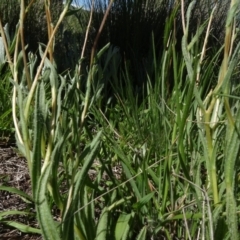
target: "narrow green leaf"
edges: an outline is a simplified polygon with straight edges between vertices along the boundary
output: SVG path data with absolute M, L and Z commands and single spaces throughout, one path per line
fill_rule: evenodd
M 41 172 L 41 142 L 43 127 L 44 121 L 43 112 L 44 110 L 42 104 L 40 104 L 41 101 L 45 102 L 45 94 L 44 90 L 43 83 L 40 83 L 37 87 L 35 95 L 35 105 L 34 112 L 33 129 L 34 127 L 33 135 L 34 133 L 33 140 L 33 149 L 32 168 L 30 174 L 31 174 L 32 186 L 32 190 L 34 198 L 36 197 L 38 182 Z
M 125 163 L 122 162 L 122 167 L 123 165 L 124 172 L 126 175 L 127 179 L 132 179 L 130 180 L 129 181 L 132 187 L 132 189 L 135 194 L 137 198 L 141 199 L 142 197 L 138 188 L 136 184 L 135 179 L 133 179 L 133 175 L 132 175 L 130 170 Z
M 82 11 L 82 8 L 78 8 L 76 9 L 68 9 L 68 10 L 65 16 L 66 17 L 77 14 L 78 12 Z
M 221 93 L 219 90 L 223 90 L 223 93 L 227 94 L 229 93 L 228 89 L 230 88 L 228 87 L 231 82 L 231 79 L 233 75 L 234 70 L 239 62 L 239 58 L 240 42 L 239 42 L 235 48 L 234 51 L 234 53 L 232 54 L 230 62 L 229 62 L 227 71 L 225 75 L 222 83 L 220 83 L 220 87 L 218 83 L 218 85 L 214 90 L 214 92 L 215 94 L 220 92 Z
M 60 211 L 63 211 L 64 206 L 63 205 L 61 193 L 59 186 L 58 179 L 59 181 L 58 174 L 59 162 L 61 161 L 61 157 L 64 140 L 65 139 L 63 135 L 58 141 L 55 146 L 53 150 L 51 158 L 52 168 L 52 175 L 49 182 L 51 182 L 52 193 L 55 204 L 56 204 Z
M 125 202 L 133 198 L 132 196 L 128 196 L 130 197 L 123 198 L 115 202 L 110 206 L 107 208 L 109 212 L 110 211 L 119 206 L 122 204 L 127 203 Z
M 90 145 L 89 151 L 88 154 L 84 160 L 84 163 L 82 168 L 78 173 L 75 178 L 76 184 L 74 192 L 74 201 L 78 200 L 77 199 L 77 197 L 82 186 L 85 176 L 87 173 L 92 164 L 97 153 L 98 147 L 99 145 L 102 132 L 100 131 L 93 140 Z
M 24 224 L 18 222 L 10 221 L 2 221 L 1 223 L 5 224 L 19 230 L 20 231 L 26 233 L 33 233 L 40 234 L 42 233 L 40 229 L 34 228 Z
M 147 226 L 144 226 L 141 230 L 139 234 L 140 235 L 138 235 L 136 240 L 145 240 L 146 238 L 147 230 Z
M 142 198 L 136 203 L 133 204 L 133 208 L 135 209 L 139 209 L 146 204 L 151 200 L 155 193 L 156 192 L 152 192 L 148 194 Z
M 6 118 L 10 116 L 9 115 L 12 113 L 12 109 L 9 109 L 5 111 L 5 112 L 0 115 L 0 120 L 3 121 L 5 117 Z
M 231 125 L 227 127 L 227 141 L 225 157 L 225 171 L 226 193 L 226 202 L 227 218 L 228 228 L 231 234 L 231 238 L 234 239 L 239 239 L 238 235 L 238 221 L 236 211 L 237 213 L 237 209 L 235 197 L 234 191 L 235 193 L 234 185 L 236 173 L 235 171 L 236 169 L 236 164 L 238 159 L 238 155 L 240 146 L 239 132 L 240 128 L 240 108 L 238 108 L 238 111 L 236 115 L 236 121 L 234 126 L 231 126 Z
M 107 208 L 104 208 L 100 217 L 98 224 L 96 233 L 96 237 L 95 240 L 106 240 L 108 225 L 108 214 L 109 212 L 105 209 Z
M 38 186 L 38 190 L 36 196 L 36 207 L 38 215 L 38 219 L 42 232 L 43 236 L 45 239 L 49 239 L 60 240 L 60 237 L 55 223 L 53 220 L 50 208 L 50 204 L 48 203 L 48 199 L 46 195 L 48 181 L 51 169 L 51 165 L 47 165 L 45 169 L 40 178 Z
M 8 211 L 0 212 L 0 221 L 4 220 L 5 217 L 13 215 L 22 215 L 29 216 L 34 215 L 33 213 L 24 211 L 12 210 Z
M 229 27 L 232 22 L 233 24 L 233 21 L 236 16 L 237 11 L 239 11 L 239 1 L 233 1 L 234 3 L 231 7 L 231 8 L 228 12 L 226 24 L 226 27 Z
M 196 3 L 196 0 L 194 0 L 189 4 L 189 8 L 188 6 L 186 17 L 187 15 L 186 24 L 186 31 L 187 33 L 186 34 L 188 35 L 190 20 L 191 16 L 193 10 Z
M 80 229 L 79 228 L 80 225 L 78 224 L 74 224 L 74 230 L 76 237 L 76 239 L 85 240 L 87 239 L 83 236 L 83 235 Z
M 125 240 L 128 234 L 130 227 L 130 220 L 131 220 L 133 216 L 132 214 L 128 214 L 122 213 L 119 217 L 116 225 L 115 232 L 115 239 L 118 240 Z M 125 239 L 124 237 L 125 235 Z
M 31 196 L 20 190 L 12 187 L 4 186 L 0 186 L 0 190 L 5 191 L 6 191 L 16 194 L 24 199 L 28 200 L 29 201 L 34 202 L 33 198 Z
M 188 50 L 191 50 L 195 43 L 196 44 L 198 42 L 201 35 L 205 29 L 206 25 L 208 22 L 207 20 L 205 23 L 200 26 L 197 30 L 197 33 L 192 37 L 191 41 L 188 45 Z
M 106 52 L 110 45 L 110 43 L 107 44 L 102 48 L 101 49 L 97 54 L 97 59 L 98 59 Z
M 6 59 L 5 61 L 5 50 L 2 37 L 0 37 L 0 66 L 5 63 Z
M 94 159 L 98 152 L 97 152 L 102 132 L 100 131 L 92 141 L 90 145 L 88 146 L 80 157 L 84 162 L 83 165 L 82 169 L 76 174 L 75 179 L 75 185 L 73 194 L 73 198 L 71 202 L 71 204 L 67 213 L 65 213 L 64 220 L 65 223 L 63 227 L 64 227 L 63 231 L 64 235 L 63 238 L 64 238 L 68 237 L 69 231 L 72 231 L 73 225 L 73 219 L 74 211 L 79 207 L 80 207 L 78 203 L 79 201 L 79 194 L 81 194 L 81 190 L 83 189 L 85 179 L 89 169 L 93 163 Z M 84 156 L 85 158 L 82 157 Z

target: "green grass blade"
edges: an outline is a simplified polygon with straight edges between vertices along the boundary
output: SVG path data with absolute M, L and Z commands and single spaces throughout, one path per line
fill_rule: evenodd
M 88 151 L 88 155 L 85 157 L 84 162 L 82 169 L 78 172 L 75 178 L 76 184 L 74 191 L 74 198 L 73 196 L 74 201 L 77 201 L 77 197 L 82 186 L 83 186 L 83 182 L 86 175 L 93 162 L 95 157 L 97 154 L 98 147 L 99 145 L 102 132 L 100 131 L 95 137 L 87 150 Z
M 126 240 L 127 238 L 128 233 L 130 229 L 130 222 L 133 216 L 132 214 L 128 214 L 122 213 L 119 217 L 116 225 L 115 232 L 115 239 L 118 240 Z
M 133 208 L 136 209 L 138 209 L 145 205 L 151 200 L 155 193 L 156 192 L 152 192 L 148 194 L 141 198 L 137 203 L 133 204 Z
M 39 180 L 38 189 L 38 190 L 36 194 L 36 207 L 38 216 L 38 220 L 41 228 L 43 237 L 46 239 L 50 239 L 59 240 L 61 239 L 58 232 L 55 222 L 53 220 L 49 203 L 48 204 L 47 191 L 47 186 L 49 177 L 51 170 L 51 165 L 46 166 L 46 167 Z
M 81 194 L 81 190 L 83 189 L 85 181 L 85 179 L 89 169 L 91 166 L 95 158 L 98 153 L 98 149 L 101 137 L 102 132 L 100 131 L 95 137 L 92 141 L 90 145 L 86 147 L 82 154 L 82 155 L 78 157 L 84 162 L 81 170 L 79 170 L 75 177 L 75 184 L 73 192 L 73 196 L 72 199 L 69 199 L 69 207 L 66 212 L 64 217 L 63 234 L 64 234 L 63 238 L 66 238 L 70 236 L 73 232 L 73 219 L 74 211 L 80 206 L 78 205 L 79 199 L 79 194 Z
M 51 189 L 52 196 L 55 203 L 61 212 L 63 211 L 63 203 L 60 189 L 59 188 L 59 175 L 58 177 L 59 162 L 60 162 L 62 158 L 61 154 L 63 153 L 61 152 L 64 144 L 64 136 L 61 136 L 61 137 L 56 144 L 56 145 L 52 153 L 51 159 L 52 165 L 52 174 L 50 179 Z
M 99 220 L 97 228 L 96 236 L 95 240 L 106 240 L 108 225 L 108 214 L 109 214 L 107 210 L 105 209 L 107 208 L 103 209 L 102 213 Z
M 40 234 L 42 233 L 40 229 L 34 228 L 24 224 L 18 222 L 10 221 L 2 221 L 1 223 L 5 224 L 19 230 L 20 231 L 26 233 L 33 233 Z
M 145 240 L 147 236 L 146 237 L 147 233 L 147 226 L 144 226 L 141 230 L 136 239 L 137 240 Z
M 36 92 L 34 114 L 34 118 L 33 122 L 34 126 L 34 132 L 33 130 L 34 135 L 33 140 L 33 150 L 32 165 L 32 169 L 30 169 L 30 171 L 32 182 L 32 189 L 34 199 L 36 196 L 38 182 L 41 172 L 41 143 L 43 131 L 44 124 L 45 98 L 45 93 L 43 83 L 39 83 L 41 84 L 37 86 Z
M 24 199 L 28 200 L 26 201 L 34 202 L 34 200 L 31 196 L 20 190 L 12 187 L 4 186 L 0 186 L 0 190 L 3 191 L 7 191 L 15 194 L 23 198 Z
M 15 215 L 21 215 L 30 216 L 34 215 L 33 213 L 24 211 L 12 210 L 8 211 L 0 212 L 0 221 L 4 221 L 4 218 L 8 216 Z
M 236 173 L 235 171 L 238 158 L 239 149 L 240 145 L 240 137 L 239 133 L 240 127 L 240 108 L 238 108 L 238 112 L 236 116 L 236 119 L 235 126 L 228 126 L 226 151 L 225 160 L 225 171 L 226 193 L 226 201 L 227 215 L 227 219 L 228 227 L 232 237 L 232 239 L 239 239 L 238 234 L 238 222 L 236 213 L 237 211 L 235 196 L 234 191 L 235 193 L 234 185 Z

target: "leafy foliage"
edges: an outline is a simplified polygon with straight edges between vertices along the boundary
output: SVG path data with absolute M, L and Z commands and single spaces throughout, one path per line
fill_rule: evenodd
M 26 54 L 25 48 L 15 52 L 12 59 L 8 58 L 9 68 L 8 75 L 13 81 L 13 103 L 19 107 L 12 110 L 18 148 L 27 159 L 32 187 L 31 197 L 15 189 L 0 187 L 5 190 L 16 193 L 34 203 L 40 228 L 32 228 L 27 231 L 41 234 L 46 239 L 203 239 L 238 239 L 239 212 L 238 205 L 239 191 L 238 187 L 239 163 L 239 84 L 233 80 L 239 68 L 239 47 L 235 18 L 239 4 L 233 0 L 229 6 L 223 46 L 212 47 L 210 30 L 214 25 L 215 11 L 220 10 L 219 5 L 212 5 L 202 10 L 199 1 L 190 1 L 184 6 L 175 2 L 171 7 L 164 1 L 149 1 L 148 5 L 141 1 L 115 1 L 108 21 L 103 36 L 114 43 L 105 45 L 100 40 L 98 52 L 94 41 L 92 58 L 88 67 L 83 70 L 83 57 L 71 73 L 58 73 L 58 64 L 54 54 L 52 41 L 65 16 L 74 17 L 79 12 L 75 9 L 69 9 L 71 0 L 65 5 L 48 38 L 47 45 L 40 44 L 38 48 L 40 59 L 33 53 Z M 97 22 L 105 8 L 98 2 L 93 25 Z M 11 214 L 23 214 L 18 212 L 0 213 L 0 220 L 6 224 L 14 225 L 4 218 Z M 58 209 L 59 215 L 56 221 L 52 213 L 53 208 Z M 14 222 L 16 228 L 26 231 L 26 227 Z M 200 13 L 204 21 L 195 24 Z M 143 28 L 139 30 L 134 29 L 135 24 L 141 24 Z M 165 24 L 156 26 L 162 18 Z M 52 11 L 45 5 L 47 15 Z M 124 19 L 128 19 L 124 25 L 119 24 Z M 81 58 L 89 53 L 82 51 Z M 176 21 L 181 21 L 180 26 L 175 25 Z M 4 39 L 5 33 L 1 29 L 1 34 Z M 17 34 L 23 34 L 21 27 Z M 51 24 L 47 21 L 48 31 Z M 4 49 L 8 54 L 9 46 Z M 126 31 L 123 37 L 120 31 Z M 84 28 L 75 33 L 80 34 Z M 155 11 L 157 5 L 160 11 Z

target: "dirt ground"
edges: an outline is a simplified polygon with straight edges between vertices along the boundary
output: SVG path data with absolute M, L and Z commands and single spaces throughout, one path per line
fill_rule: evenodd
M 0 138 L 0 186 L 4 186 L 13 187 L 18 189 L 30 195 L 31 195 L 31 186 L 30 177 L 28 171 L 27 162 L 25 158 L 20 156 L 17 152 L 15 144 L 3 143 Z M 21 198 L 17 195 L 9 192 L 0 190 L 0 213 L 10 210 L 14 210 L 31 212 L 34 216 L 31 218 L 28 216 L 12 215 L 2 219 L 6 221 L 11 221 L 21 223 L 31 227 L 38 228 L 35 215 L 34 205 L 30 203 L 27 203 Z M 39 235 L 35 234 L 23 233 L 15 228 L 10 227 L 0 222 L 0 240 L 9 240 L 14 239 L 25 240 L 40 240 L 43 238 Z M 116 179 L 120 179 L 122 174 L 122 169 L 120 165 L 116 165 L 112 170 L 114 174 Z M 97 174 L 96 170 L 89 170 L 89 176 L 92 180 L 96 178 Z M 106 187 L 105 182 L 110 179 L 104 172 L 102 182 L 102 187 Z M 96 216 L 99 215 L 98 209 L 96 209 Z M 57 217 L 58 213 L 57 212 L 53 214 Z
M 14 145 L 8 144 L 0 143 L 0 185 L 14 187 L 27 193 L 31 194 L 30 182 L 30 178 L 28 172 L 27 164 L 26 159 L 18 155 L 16 152 Z M 15 194 L 4 191 L 0 191 L 0 213 L 4 211 L 11 210 L 25 210 L 34 212 L 34 208 L 30 204 L 23 201 L 20 197 Z M 24 240 L 38 240 L 42 239 L 40 235 L 23 233 L 0 222 L 0 239 L 7 240 L 15 239 Z M 14 216 L 8 216 L 5 220 L 22 223 L 32 227 L 37 227 L 37 222 L 36 224 L 35 218 L 31 219 L 26 216 L 12 215 Z

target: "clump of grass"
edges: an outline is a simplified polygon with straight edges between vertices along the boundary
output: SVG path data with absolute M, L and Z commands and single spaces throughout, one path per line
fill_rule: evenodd
M 238 239 L 238 220 L 237 197 L 239 193 L 236 182 L 238 182 L 239 122 L 238 85 L 231 80 L 237 70 L 239 58 L 239 44 L 235 44 L 236 34 L 235 20 L 238 4 L 233 0 L 229 6 L 224 47 L 209 51 L 210 34 L 217 5 L 211 6 L 208 21 L 194 29 L 191 25 L 197 0 L 184 5 L 184 1 L 170 9 L 164 26 L 163 45 L 159 50 L 153 34 L 151 41 L 151 54 L 145 60 L 142 71 L 144 80 L 137 91 L 134 85 L 136 66 L 121 58 L 121 50 L 109 44 L 97 51 L 101 32 L 109 12 L 106 12 L 94 42 L 87 75 L 82 69 L 82 61 L 85 54 L 85 45 L 73 75 L 58 75 L 55 64 L 53 40 L 57 30 L 68 11 L 72 1 L 68 1 L 54 27 L 47 21 L 49 38 L 47 46 L 39 45 L 40 64 L 36 67 L 36 56 L 25 52 L 23 22 L 21 22 L 16 37 L 17 44 L 12 60 L 8 53 L 8 59 L 13 85 L 13 116 L 18 147 L 27 160 L 32 184 L 32 196 L 6 187 L 0 187 L 2 189 L 15 192 L 34 203 L 40 228 L 29 229 L 29 231 L 41 233 L 45 239 L 148 239 L 153 238 L 180 239 L 219 239 Z M 112 93 L 109 99 L 103 94 L 107 84 L 111 84 Z M 180 15 L 182 34 L 180 39 L 175 22 Z M 52 208 L 57 208 L 60 213 L 56 222 L 52 215 Z M 117 13 L 118 2 L 114 5 L 111 0 L 108 10 L 113 6 L 113 14 Z M 51 12 L 49 6 L 45 3 L 46 17 L 50 20 Z M 93 13 L 93 5 L 86 34 L 87 41 Z M 24 1 L 21 1 L 21 21 L 25 13 Z M 6 52 L 10 52 L 4 39 Z M 89 172 L 94 172 L 95 176 L 91 178 Z M 1 27 L 1 34 L 4 38 L 5 34 Z M 171 86 L 166 85 L 171 80 Z M 117 168 L 118 174 L 113 171 Z M 215 64 L 222 61 L 221 65 Z
M 192 2 L 189 6 L 185 16 L 182 6 L 182 23 L 184 31 L 181 42 L 182 52 L 178 52 L 177 45 L 178 38 L 174 34 L 174 21 L 169 21 L 166 29 L 172 29 L 172 31 L 165 31 L 166 44 L 159 58 L 156 54 L 156 50 L 153 46 L 153 71 L 146 72 L 149 77 L 149 81 L 143 94 L 143 101 L 136 96 L 136 92 L 131 81 L 131 70 L 123 72 L 120 78 L 122 85 L 114 85 L 117 96 L 117 103 L 115 107 L 109 108 L 107 114 L 97 114 L 97 108 L 93 114 L 105 129 L 107 149 L 113 149 L 117 161 L 122 162 L 128 188 L 136 198 L 131 199 L 130 206 L 141 206 L 137 210 L 129 206 L 129 212 L 133 211 L 135 215 L 135 221 L 144 225 L 144 219 L 148 222 L 147 233 L 148 238 L 164 236 L 170 239 L 183 237 L 192 238 L 207 237 L 211 239 L 221 236 L 227 239 L 230 235 L 238 239 L 237 225 L 238 221 L 236 204 L 237 188 L 233 186 L 238 171 L 237 154 L 239 150 L 238 141 L 238 111 L 236 107 L 238 103 L 238 97 L 231 95 L 236 86 L 232 85 L 233 72 L 237 70 L 237 63 L 239 59 L 238 46 L 234 45 L 234 39 L 236 39 L 236 30 L 232 25 L 237 4 L 230 8 L 228 18 L 229 24 L 226 29 L 224 56 L 222 47 L 211 56 L 207 55 L 210 33 L 214 16 L 217 6 L 212 8 L 208 23 L 199 27 L 190 37 L 191 20 L 196 2 Z M 169 71 L 173 72 L 174 86 L 169 93 L 166 83 Z M 220 60 L 223 55 L 223 65 L 216 65 Z M 230 188 L 226 191 L 226 181 Z M 220 226 L 224 226 L 219 236 Z M 140 204 L 145 201 L 144 207 Z M 147 207 L 147 213 L 143 210 Z M 184 229 L 179 225 L 185 225 Z M 226 196 L 228 190 L 230 195 Z M 217 78 L 216 71 L 219 73 Z

